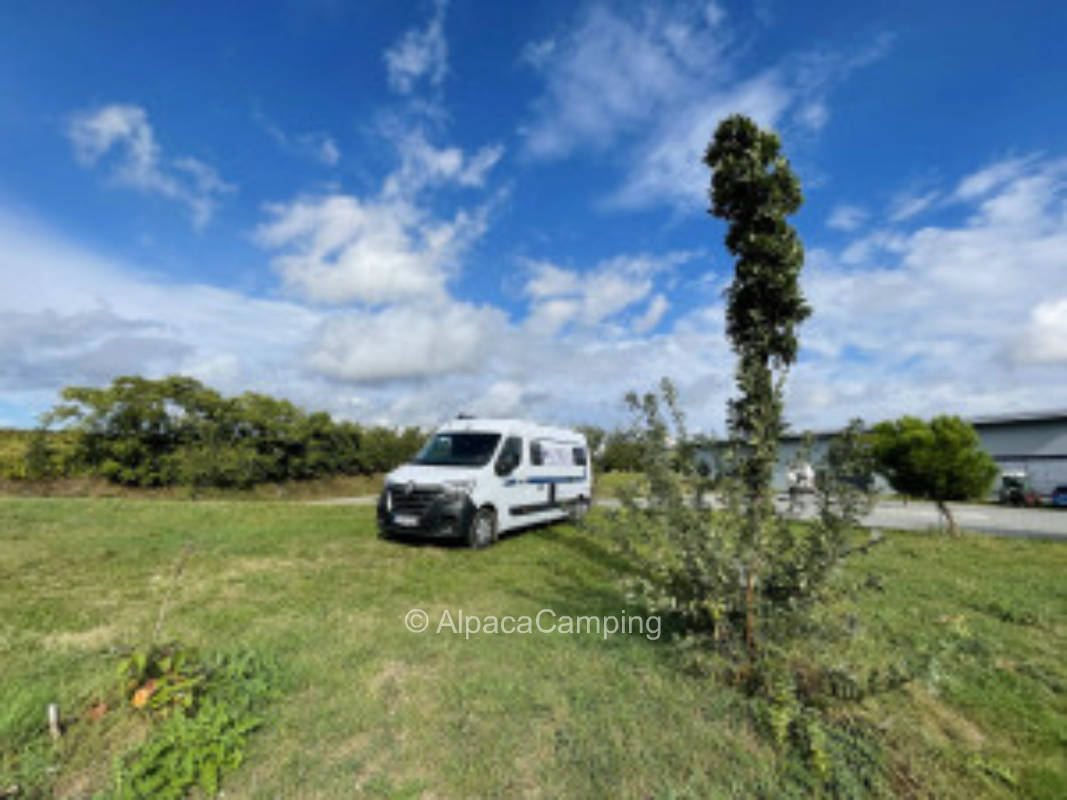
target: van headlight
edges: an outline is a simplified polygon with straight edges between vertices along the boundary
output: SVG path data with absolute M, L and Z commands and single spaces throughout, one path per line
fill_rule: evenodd
M 445 481 L 443 485 L 446 495 L 453 498 L 459 498 L 470 494 L 473 490 L 475 486 L 475 480 L 463 480 Z

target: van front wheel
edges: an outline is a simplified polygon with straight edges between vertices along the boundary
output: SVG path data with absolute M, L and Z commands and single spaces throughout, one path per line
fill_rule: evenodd
M 497 540 L 497 530 L 495 513 L 489 508 L 482 508 L 477 511 L 470 523 L 467 533 L 467 544 L 472 549 L 483 549 Z

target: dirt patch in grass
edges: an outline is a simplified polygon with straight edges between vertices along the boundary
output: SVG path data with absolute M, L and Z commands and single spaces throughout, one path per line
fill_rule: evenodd
M 80 631 L 67 631 L 51 633 L 43 637 L 42 642 L 43 646 L 48 649 L 63 651 L 80 650 L 99 650 L 114 642 L 119 637 L 120 629 L 114 622 Z
M 293 570 L 313 568 L 318 565 L 313 562 L 281 557 L 249 557 L 230 560 L 228 568 L 220 575 L 221 579 L 227 582 L 237 580 L 248 575 L 265 572 L 281 572 Z
M 987 736 L 976 724 L 961 713 L 953 709 L 923 688 L 914 685 L 909 688 L 909 693 L 916 704 L 916 708 L 926 723 L 923 727 L 928 731 L 938 732 L 947 740 L 964 744 L 977 751 L 987 744 Z

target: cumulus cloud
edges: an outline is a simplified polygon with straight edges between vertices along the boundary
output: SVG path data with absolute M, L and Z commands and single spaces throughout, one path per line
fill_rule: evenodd
M 366 198 L 338 192 L 314 196 L 300 196 L 288 202 L 268 204 L 267 211 L 271 219 L 258 227 L 253 238 L 262 246 L 277 253 L 271 261 L 288 289 L 314 302 L 341 304 L 350 302 L 387 303 L 421 298 L 440 299 L 446 296 L 445 283 L 455 274 L 462 256 L 486 232 L 492 201 L 486 201 L 468 208 L 457 208 L 449 219 L 431 213 L 421 199 L 426 192 L 448 186 L 470 189 L 484 189 L 487 177 L 503 153 L 502 145 L 488 145 L 469 155 L 457 147 L 436 147 L 419 128 L 394 136 L 400 164 L 386 177 L 379 192 Z
M 273 219 L 257 227 L 254 240 L 267 249 L 281 251 L 271 260 L 287 288 L 312 301 L 322 303 L 388 303 L 416 298 L 439 299 L 444 296 L 446 282 L 456 267 L 459 257 L 485 233 L 490 206 L 484 204 L 472 210 L 460 209 L 448 220 L 436 219 L 409 200 L 401 198 L 373 198 L 366 200 L 347 194 L 299 197 L 291 202 L 271 204 L 266 208 Z
M 790 400 L 799 417 L 813 423 L 830 419 L 843 423 L 847 408 L 873 419 L 907 413 L 929 414 L 945 411 L 976 414 L 1012 410 L 1035 410 L 1067 404 L 1061 373 L 1067 352 L 1062 349 L 1067 322 L 1067 301 L 1049 293 L 1067 271 L 1067 162 L 1031 159 L 996 162 L 960 180 L 963 219 L 956 225 L 881 228 L 846 245 L 840 252 L 814 251 L 804 274 L 804 287 L 816 312 L 802 330 L 803 355 L 792 384 Z
M 7 355 L 0 376 L 6 396 L 37 412 L 54 403 L 57 389 L 74 383 L 105 384 L 118 375 L 135 373 L 156 376 L 176 372 L 194 375 L 228 392 L 251 390 L 282 393 L 313 406 L 319 403 L 303 374 L 303 355 L 322 322 L 322 315 L 292 303 L 252 297 L 242 293 L 199 284 L 167 282 L 142 271 L 138 266 L 105 257 L 33 222 L 0 214 L 0 345 Z
M 98 309 L 62 314 L 53 310 L 21 311 L 0 310 L 0 347 L 6 355 L 0 366 L 0 384 L 5 390 L 24 391 L 49 390 L 66 383 L 99 383 L 108 381 L 112 376 L 145 369 L 173 369 L 192 350 L 188 344 L 175 339 L 157 325 L 148 321 L 120 317 L 105 309 Z
M 497 309 L 450 301 L 434 305 L 392 306 L 377 312 L 354 312 L 332 317 L 325 322 L 310 357 L 311 366 L 325 375 L 342 380 L 372 382 L 396 379 L 406 379 L 476 371 L 483 367 L 487 356 L 505 323 L 505 316 Z
M 95 167 L 114 151 L 114 157 L 109 160 L 109 177 L 116 185 L 125 186 L 147 194 L 156 194 L 189 205 L 195 227 L 202 228 L 210 221 L 219 198 L 236 190 L 235 186 L 223 180 L 214 168 L 200 160 L 188 156 L 169 159 L 164 157 L 144 109 L 134 105 L 114 104 L 74 113 L 67 128 L 67 134 L 74 148 L 77 161 L 87 168 Z
M 463 150 L 454 146 L 438 148 L 429 141 L 421 127 L 403 132 L 386 131 L 395 142 L 400 160 L 399 167 L 385 179 L 382 193 L 388 197 L 413 198 L 418 196 L 423 190 L 449 184 L 470 188 L 484 188 L 487 177 L 502 157 L 505 148 L 498 143 L 482 147 L 472 155 L 465 154 Z
M 447 73 L 447 42 L 444 35 L 444 19 L 447 7 L 447 0 L 434 0 L 434 13 L 424 29 L 412 29 L 404 33 L 398 41 L 385 52 L 384 56 L 390 89 L 402 94 L 409 94 L 423 78 L 432 86 L 440 86 Z
M 678 380 L 692 426 L 722 431 L 724 402 L 732 392 L 733 355 L 724 334 L 722 302 L 715 291 L 707 303 L 678 297 L 672 280 L 696 254 L 679 252 L 626 254 L 581 267 L 542 260 L 523 263 L 523 312 L 459 300 L 448 283 L 487 224 L 485 217 L 464 236 L 454 231 L 463 212 L 430 213 L 429 192 L 483 192 L 499 155 L 490 148 L 469 153 L 414 136 L 400 145 L 398 166 L 377 191 L 361 197 L 335 191 L 276 204 L 256 235 L 284 277 L 291 265 L 301 300 L 266 299 L 207 286 L 169 283 L 0 216 L 0 344 L 10 356 L 0 373 L 7 396 L 39 408 L 54 400 L 54 389 L 73 381 L 103 382 L 122 372 L 187 372 L 229 391 L 256 388 L 368 422 L 432 424 L 461 410 L 522 416 L 562 422 L 623 423 L 622 393 L 651 387 L 664 373 Z M 787 415 L 796 427 L 837 426 L 856 413 L 870 420 L 906 413 L 985 413 L 1066 405 L 1067 298 L 1058 288 L 1067 269 L 1067 161 L 1032 158 L 1003 160 L 927 191 L 939 193 L 937 225 L 923 225 L 920 215 L 895 219 L 888 208 L 834 249 L 810 247 L 802 281 L 816 313 L 801 329 L 802 356 L 788 383 Z M 339 308 L 316 305 L 320 300 L 356 304 Z
M 363 197 L 338 191 L 299 197 L 265 206 L 270 219 L 257 227 L 253 239 L 261 246 L 275 253 L 271 262 L 289 292 L 313 302 L 338 305 L 351 303 L 378 304 L 423 300 L 439 301 L 447 298 L 446 283 L 458 273 L 463 256 L 486 232 L 495 198 L 456 208 L 449 217 L 431 211 L 426 196 L 443 189 L 484 190 L 490 173 L 504 154 L 503 145 L 489 144 L 469 154 L 457 146 L 436 146 L 420 125 L 405 127 L 401 118 L 385 116 L 378 132 L 396 148 L 398 164 L 383 180 L 379 191 Z
M 514 415 L 566 422 L 598 420 L 607 424 L 625 421 L 621 397 L 627 389 L 652 385 L 665 371 L 680 379 L 683 387 L 708 376 L 709 364 L 729 359 L 716 313 L 686 322 L 674 335 L 651 342 L 619 329 L 584 328 L 561 337 L 533 334 L 499 308 L 444 298 L 434 303 L 398 303 L 378 309 L 325 310 L 196 284 L 168 282 L 140 271 L 136 264 L 113 261 L 32 224 L 0 216 L 0 343 L 9 357 L 0 374 L 7 399 L 39 412 L 56 402 L 56 390 L 71 383 L 103 384 L 120 374 L 136 373 L 154 376 L 175 372 L 193 375 L 228 393 L 255 390 L 286 397 L 304 405 L 372 423 L 432 425 L 460 411 Z M 635 273 L 657 274 L 658 261 L 650 255 L 633 257 Z M 698 392 L 699 408 L 711 400 Z
M 658 256 L 646 254 L 620 256 L 605 260 L 586 272 L 565 269 L 546 261 L 533 261 L 526 263 L 529 274 L 523 292 L 532 302 L 526 325 L 532 331 L 546 335 L 553 335 L 573 321 L 587 327 L 597 325 L 630 308 L 647 297 L 653 291 L 655 275 L 668 271 L 692 259 L 695 254 L 690 252 L 673 252 Z M 659 294 L 636 325 L 638 329 L 648 330 L 655 326 L 667 309 L 666 298 Z
M 1020 336 L 1012 355 L 1014 360 L 1023 364 L 1057 364 L 1067 366 L 1067 296 L 1059 299 L 1039 303 L 1032 309 L 1028 323 Z

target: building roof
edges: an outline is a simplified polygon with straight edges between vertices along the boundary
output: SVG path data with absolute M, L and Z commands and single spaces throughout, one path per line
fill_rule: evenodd
M 1015 412 L 992 415 L 985 415 L 962 418 L 977 427 L 1037 423 L 1067 422 L 1067 410 L 1054 410 L 1050 411 Z M 812 436 L 816 439 L 833 437 L 839 433 L 841 429 L 823 429 L 810 431 Z M 788 430 L 780 439 L 790 441 L 803 439 L 809 431 L 801 430 Z

